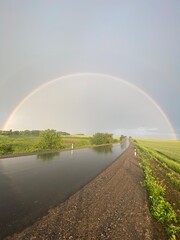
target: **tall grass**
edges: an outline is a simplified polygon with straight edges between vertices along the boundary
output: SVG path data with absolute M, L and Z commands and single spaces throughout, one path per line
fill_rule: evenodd
M 12 147 L 12 153 L 19 153 L 36 152 L 38 149 L 38 147 L 37 147 L 40 140 L 40 137 L 22 136 L 13 137 L 11 136 L 0 136 L 0 146 L 7 145 L 13 146 Z

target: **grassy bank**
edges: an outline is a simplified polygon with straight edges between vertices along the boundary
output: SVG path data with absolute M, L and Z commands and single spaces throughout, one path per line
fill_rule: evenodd
M 41 137 L 39 136 L 0 136 L 0 146 L 8 146 L 12 149 L 12 153 L 9 154 L 13 154 L 26 153 L 38 152 L 39 150 L 38 145 L 41 139 Z M 64 135 L 64 137 L 62 134 L 62 141 L 63 145 L 62 148 L 70 148 L 73 143 L 74 147 L 74 148 L 91 145 L 90 138 L 89 136 L 85 136 L 67 135 L 69 136 Z M 0 155 L 3 155 L 1 152 Z
M 6 136 L 0 135 L 0 147 L 4 147 L 9 148 L 9 153 L 7 148 L 7 154 L 4 154 L 1 150 L 0 152 L 0 156 L 11 155 L 34 153 L 41 151 L 39 148 L 39 142 L 41 141 L 41 137 L 39 136 L 20 136 L 22 135 L 16 136 Z M 73 148 L 77 148 L 81 147 L 92 146 L 91 138 L 93 138 L 91 136 L 81 135 L 61 135 L 62 141 L 62 148 L 60 149 L 67 149 L 71 148 L 73 143 Z M 113 142 L 117 142 L 120 140 L 115 138 L 114 137 Z

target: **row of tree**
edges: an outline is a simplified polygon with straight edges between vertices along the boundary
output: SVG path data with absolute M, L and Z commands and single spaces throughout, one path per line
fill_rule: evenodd
M 7 136 L 40 136 L 41 133 L 45 131 L 43 130 L 25 130 L 21 131 L 17 130 L 13 131 L 12 129 L 8 130 L 0 130 L 0 135 Z M 60 131 L 58 131 L 59 134 L 64 135 L 69 135 L 71 134 L 66 132 Z

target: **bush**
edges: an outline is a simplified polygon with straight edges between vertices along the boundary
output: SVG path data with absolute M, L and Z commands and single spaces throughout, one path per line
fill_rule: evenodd
M 0 148 L 0 155 L 10 154 L 14 152 L 13 151 L 12 145 L 1 145 Z
M 40 135 L 41 139 L 39 143 L 39 150 L 55 150 L 60 149 L 64 146 L 62 146 L 62 142 L 60 134 L 56 132 L 57 131 L 52 129 L 48 129 L 43 131 L 42 131 Z
M 105 133 L 97 133 L 95 134 L 94 134 L 91 140 L 92 144 L 98 145 L 105 144 L 113 143 L 113 134 Z

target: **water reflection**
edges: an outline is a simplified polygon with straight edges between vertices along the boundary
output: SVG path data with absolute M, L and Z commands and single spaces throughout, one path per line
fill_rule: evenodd
M 54 152 L 50 153 L 45 153 L 39 154 L 37 155 L 37 159 L 41 159 L 43 161 L 49 161 L 53 160 L 54 157 L 60 156 L 60 152 Z
M 106 153 L 104 154 L 112 153 L 112 145 L 107 145 L 109 146 L 105 145 L 107 146 L 95 147 L 92 148 L 94 152 L 95 151 L 97 153 Z
M 129 144 L 129 139 L 127 136 L 124 140 L 123 138 L 123 141 L 120 142 L 121 149 L 124 150 L 128 147 L 130 143 Z

